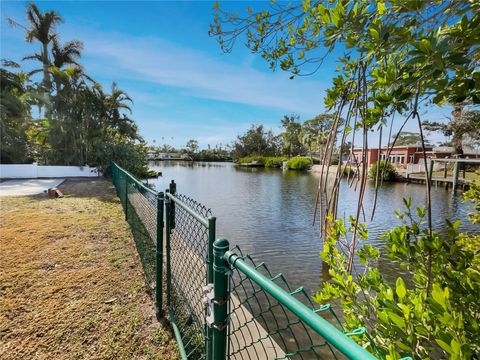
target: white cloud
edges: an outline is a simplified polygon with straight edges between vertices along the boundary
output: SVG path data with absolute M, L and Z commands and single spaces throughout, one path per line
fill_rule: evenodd
M 323 107 L 322 94 L 322 83 L 317 80 L 303 78 L 290 80 L 285 72 L 270 73 L 257 70 L 247 63 L 233 65 L 222 60 L 222 56 L 213 57 L 205 52 L 176 44 L 166 40 L 155 38 L 140 38 L 117 34 L 95 32 L 82 36 L 85 43 L 85 54 L 93 60 L 100 60 L 94 65 L 97 71 L 104 70 L 122 77 L 180 89 L 190 96 L 279 109 L 289 112 L 312 115 L 322 111 Z

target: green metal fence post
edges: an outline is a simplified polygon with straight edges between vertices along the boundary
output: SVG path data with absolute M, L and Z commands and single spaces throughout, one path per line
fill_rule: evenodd
M 209 283 L 213 283 L 213 265 L 214 261 L 213 252 L 216 233 L 216 218 L 214 217 L 209 217 L 208 220 L 208 238 L 207 261 L 208 266 L 207 277 L 207 284 Z
M 116 185 L 115 170 L 115 165 L 113 161 L 111 163 L 111 170 L 112 182 L 114 185 L 116 189 Z M 118 195 L 118 192 L 117 193 Z
M 161 318 L 163 314 L 162 305 L 163 307 L 163 229 L 164 225 L 163 220 L 164 195 L 161 191 L 157 196 L 157 208 L 156 231 L 156 284 L 155 295 L 156 305 L 156 313 L 157 319 Z
M 207 260 L 207 266 L 206 283 L 208 284 L 213 283 L 214 279 L 213 264 L 214 260 L 213 253 L 213 245 L 215 241 L 216 231 L 216 217 L 208 217 L 208 237 Z M 206 339 L 207 359 L 212 359 L 212 343 L 213 329 L 207 326 L 206 331 L 207 334 Z
M 175 202 L 171 202 L 170 204 L 171 216 L 170 223 L 171 229 L 174 229 L 175 227 Z M 169 192 L 173 195 L 177 194 L 176 193 L 176 184 L 174 180 L 171 180 L 171 182 L 169 185 Z
M 166 237 L 166 242 L 165 246 L 166 254 L 166 288 L 167 306 L 169 309 L 171 302 L 171 296 L 170 292 L 171 288 L 171 266 L 170 262 L 171 252 L 170 246 L 171 226 L 171 202 L 170 198 L 166 195 L 165 202 L 165 215 Z M 170 192 L 167 188 L 166 193 Z
M 213 360 L 225 360 L 226 358 L 227 341 L 228 313 L 229 290 L 228 283 L 228 273 L 230 268 L 229 263 L 224 260 L 224 256 L 229 248 L 229 242 L 225 239 L 219 239 L 214 242 L 213 247 L 214 262 L 213 266 L 214 274 L 214 313 L 213 336 Z
M 128 180 L 126 176 L 125 179 L 125 219 L 128 223 Z

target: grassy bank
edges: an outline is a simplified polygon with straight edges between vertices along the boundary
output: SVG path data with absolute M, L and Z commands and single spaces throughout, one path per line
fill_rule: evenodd
M 294 157 L 287 161 L 286 167 L 290 170 L 300 170 L 302 171 L 307 170 L 312 166 L 312 162 L 310 158 L 302 157 Z
M 177 359 L 176 343 L 172 339 L 172 334 L 156 321 L 152 300 L 145 291 L 143 276 L 130 231 L 125 221 L 121 206 L 110 183 L 106 180 L 66 181 L 60 188 L 66 196 L 61 199 L 50 199 L 45 196 L 0 198 L 0 213 L 1 232 L 0 243 L 0 358 L 5 359 L 81 359 L 85 358 L 108 359 Z
M 272 157 L 257 155 L 250 155 L 252 156 L 243 157 L 236 162 L 241 165 L 255 163 L 261 164 L 266 168 L 282 168 L 284 162 L 286 162 L 286 168 L 290 170 L 308 170 L 312 164 L 312 160 L 307 157 L 293 157 L 289 160 L 286 156 Z
M 263 164 L 264 167 L 269 168 L 281 168 L 282 166 L 283 161 L 288 161 L 287 157 L 273 157 L 257 155 L 252 155 L 250 156 L 244 157 L 238 160 L 237 163 L 240 164 L 248 164 L 253 162 L 257 162 L 261 164 Z

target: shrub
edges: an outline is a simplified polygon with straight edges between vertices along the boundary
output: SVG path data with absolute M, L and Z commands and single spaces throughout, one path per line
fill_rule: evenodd
M 150 171 L 148 168 L 146 153 L 146 147 L 142 144 L 136 144 L 132 142 L 125 142 L 121 143 L 99 143 L 94 146 L 90 163 L 98 168 L 105 176 L 109 176 L 111 173 L 111 162 L 114 161 L 120 166 L 130 172 L 135 176 L 142 179 L 151 177 L 155 175 L 154 172 Z
M 354 168 L 353 168 L 349 166 L 342 166 L 342 176 L 345 176 L 354 175 L 355 171 Z
M 405 199 L 406 211 L 396 213 L 402 224 L 387 231 L 383 238 L 386 245 L 386 254 L 382 255 L 378 249 L 367 242 L 368 232 L 365 224 L 355 224 L 353 217 L 348 225 L 341 219 L 336 221 L 330 216 L 332 227 L 325 240 L 322 258 L 330 267 L 331 281 L 322 284 L 322 288 L 313 298 L 319 304 L 338 299 L 343 310 L 344 327 L 348 332 L 363 326 L 368 326 L 369 336 L 363 335 L 358 339 L 368 350 L 387 359 L 398 359 L 409 355 L 416 359 L 438 358 L 465 359 L 477 359 L 480 352 L 480 303 L 477 298 L 480 293 L 480 236 L 458 232 L 460 221 L 448 222 L 448 234 L 442 236 L 425 228 L 426 207 L 413 209 L 410 199 Z M 357 241 L 363 242 L 355 252 L 363 268 L 361 273 L 354 277 L 349 270 L 349 260 L 338 247 L 352 245 L 353 231 L 358 226 Z M 399 277 L 394 281 L 388 281 L 376 265 L 381 257 L 390 259 L 407 272 L 407 276 Z M 478 206 L 480 202 L 480 193 L 465 195 Z M 371 342 L 372 337 L 376 345 L 375 349 Z
M 330 165 L 338 165 L 340 161 L 339 155 L 337 154 L 333 154 L 330 161 Z
M 241 164 L 247 164 L 256 161 L 262 163 L 266 162 L 265 161 L 265 157 L 260 155 L 248 155 L 250 156 L 243 157 L 238 160 L 238 163 Z
M 267 157 L 264 159 L 264 163 L 265 167 L 270 168 L 281 168 L 283 164 L 283 161 L 285 161 L 288 159 L 284 157 Z
M 310 159 L 305 157 L 296 157 L 289 160 L 288 160 L 287 164 L 287 168 L 291 170 L 305 170 L 309 169 L 312 163 Z
M 391 163 L 381 160 L 380 163 L 380 168 L 379 179 L 383 179 L 383 181 L 393 181 L 397 176 L 398 175 L 394 167 Z M 369 177 L 372 179 L 376 179 L 377 173 L 377 162 L 373 164 L 372 165 L 369 171 Z

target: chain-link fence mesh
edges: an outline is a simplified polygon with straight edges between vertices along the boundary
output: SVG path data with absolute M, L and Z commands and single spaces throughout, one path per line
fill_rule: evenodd
M 229 314 L 230 314 L 228 352 L 231 359 L 312 359 L 332 358 L 339 359 L 345 358 L 321 336 L 310 328 L 293 313 L 270 295 L 263 288 L 242 272 L 234 267 L 230 281 L 231 296 Z M 243 254 L 239 247 L 235 247 L 232 251 L 239 255 L 245 262 L 303 303 L 315 312 L 342 330 L 340 321 L 330 305 L 316 306 L 303 288 L 292 289 L 282 274 L 273 275 L 263 261 L 257 264 L 248 254 Z
M 137 180 L 130 174 L 114 164 L 112 167 L 112 176 L 115 187 L 125 212 L 126 218 L 131 227 L 136 246 L 143 268 L 148 290 L 153 294 L 155 290 L 155 279 L 156 271 L 155 260 L 156 242 L 157 236 L 156 232 L 157 212 L 157 197 L 155 192 Z
M 204 299 L 204 286 L 213 280 L 212 250 L 215 233 L 211 210 L 187 196 L 175 194 L 175 185 L 165 197 L 166 245 L 166 260 L 167 308 L 170 319 L 178 330 L 177 342 L 182 345 L 180 351 L 189 359 L 213 359 L 214 348 L 209 347 L 213 328 L 207 326 Z M 298 359 L 345 358 L 318 333 L 309 328 L 297 315 L 269 294 L 264 288 L 233 265 L 229 283 L 227 353 L 219 358 L 240 359 Z M 131 227 L 137 249 L 141 259 L 148 288 L 154 293 L 156 275 L 156 254 L 157 226 L 158 194 L 115 164 L 112 167 L 112 178 L 125 212 L 126 218 Z M 341 323 L 329 304 L 317 308 L 303 288 L 292 290 L 282 274 L 272 275 L 264 263 L 256 264 L 250 256 L 243 254 L 237 246 L 233 251 L 246 263 L 308 307 L 341 330 Z M 362 329 L 350 335 L 369 337 Z
M 171 224 L 172 228 L 170 239 L 171 249 L 170 253 L 171 263 L 171 301 L 170 308 L 174 315 L 176 323 L 180 331 L 187 356 L 193 359 L 203 359 L 206 355 L 205 339 L 207 335 L 205 324 L 205 308 L 202 302 L 203 288 L 207 282 L 207 267 L 209 232 L 207 227 L 184 208 L 187 207 L 206 220 L 211 216 L 211 210 L 185 195 L 176 194 L 170 197 Z

